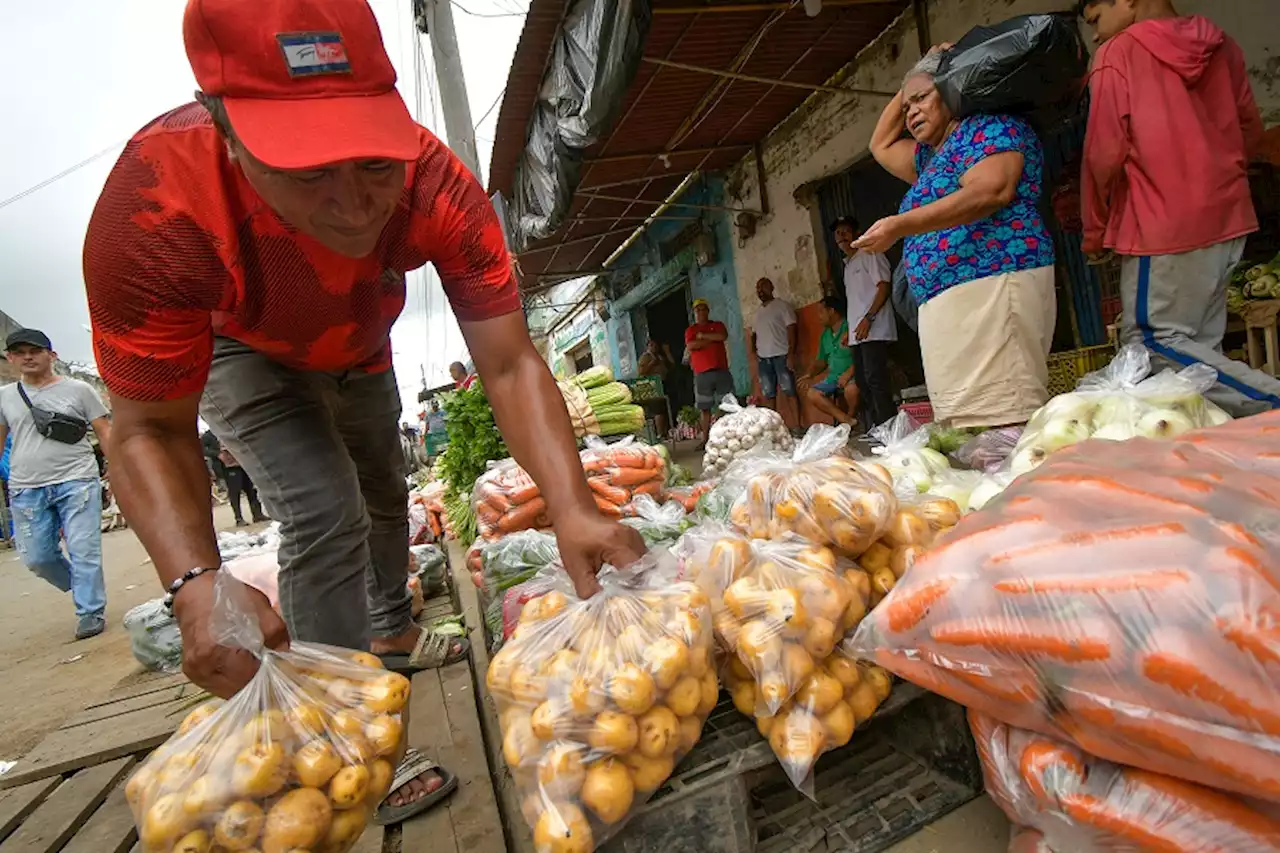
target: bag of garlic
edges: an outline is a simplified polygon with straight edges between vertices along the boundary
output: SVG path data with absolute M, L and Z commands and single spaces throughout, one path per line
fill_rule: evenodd
M 562 568 L 552 565 L 534 580 L 550 589 L 525 605 L 513 637 L 491 661 L 485 680 L 497 703 L 503 735 L 503 756 L 512 774 L 539 853 L 589 853 L 615 832 L 671 774 L 677 762 L 698 742 L 705 721 L 719 698 L 719 684 L 712 663 L 712 630 L 708 598 L 696 584 L 675 580 L 674 558 L 653 553 L 627 569 L 606 568 L 599 577 L 602 590 L 588 600 L 579 600 Z
M 710 427 L 703 462 L 703 478 L 709 478 L 721 474 L 739 457 L 752 451 L 791 450 L 794 440 L 782 417 L 771 409 L 750 406 L 742 407 L 733 395 L 726 395 L 719 407 L 725 414 Z

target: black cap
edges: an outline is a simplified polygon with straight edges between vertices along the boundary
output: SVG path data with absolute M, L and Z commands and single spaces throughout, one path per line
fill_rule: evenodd
M 23 328 L 13 332 L 6 338 L 6 350 L 11 350 L 20 345 L 30 345 L 49 350 L 53 349 L 50 339 L 44 332 L 34 329 Z

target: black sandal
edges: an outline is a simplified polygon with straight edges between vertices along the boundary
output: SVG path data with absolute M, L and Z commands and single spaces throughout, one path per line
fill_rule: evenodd
M 414 650 L 409 653 L 386 653 L 377 655 L 387 670 L 403 675 L 410 676 L 417 672 L 438 668 L 465 660 L 470 652 L 470 641 L 464 637 L 434 633 L 424 628 L 421 632 Z M 455 640 L 457 645 L 454 649 Z
M 425 812 L 455 791 L 459 784 L 456 775 L 441 767 L 425 755 L 413 748 L 409 748 L 397 769 L 388 796 L 424 773 L 435 771 L 442 781 L 441 787 L 415 801 L 399 806 L 389 805 L 385 798 L 373 817 L 373 824 L 384 826 L 402 822 Z

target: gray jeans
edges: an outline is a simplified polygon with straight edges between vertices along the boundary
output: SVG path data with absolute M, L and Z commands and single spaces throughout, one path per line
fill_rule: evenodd
M 279 596 L 284 617 L 294 639 L 367 650 L 371 638 L 399 635 L 411 627 L 411 598 L 406 586 L 409 565 L 406 485 L 398 424 L 402 406 L 393 370 L 377 374 L 304 372 L 290 369 L 235 340 L 216 339 L 212 367 L 200 407 L 201 416 L 251 476 L 270 515 L 281 523 Z
M 1143 344 L 1151 351 L 1153 372 L 1167 367 L 1176 370 L 1200 362 L 1218 370 L 1220 380 L 1205 396 L 1234 416 L 1240 417 L 1280 407 L 1280 380 L 1224 355 L 1221 344 L 1227 326 L 1226 289 L 1232 269 L 1241 261 L 1245 240 L 1241 238 L 1182 254 L 1121 258 L 1122 342 Z

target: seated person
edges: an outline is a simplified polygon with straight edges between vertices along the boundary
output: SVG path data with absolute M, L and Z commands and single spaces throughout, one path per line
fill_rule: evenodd
M 831 295 L 823 299 L 824 328 L 815 360 L 798 381 L 803 386 L 807 385 L 806 396 L 811 405 L 840 424 L 854 424 L 851 413 L 857 413 L 860 393 L 854 379 L 854 358 L 852 349 L 848 345 L 848 326 L 845 301 L 841 296 Z M 847 407 L 847 412 L 836 403 L 841 399 Z M 825 371 L 825 377 L 818 381 L 813 380 Z

